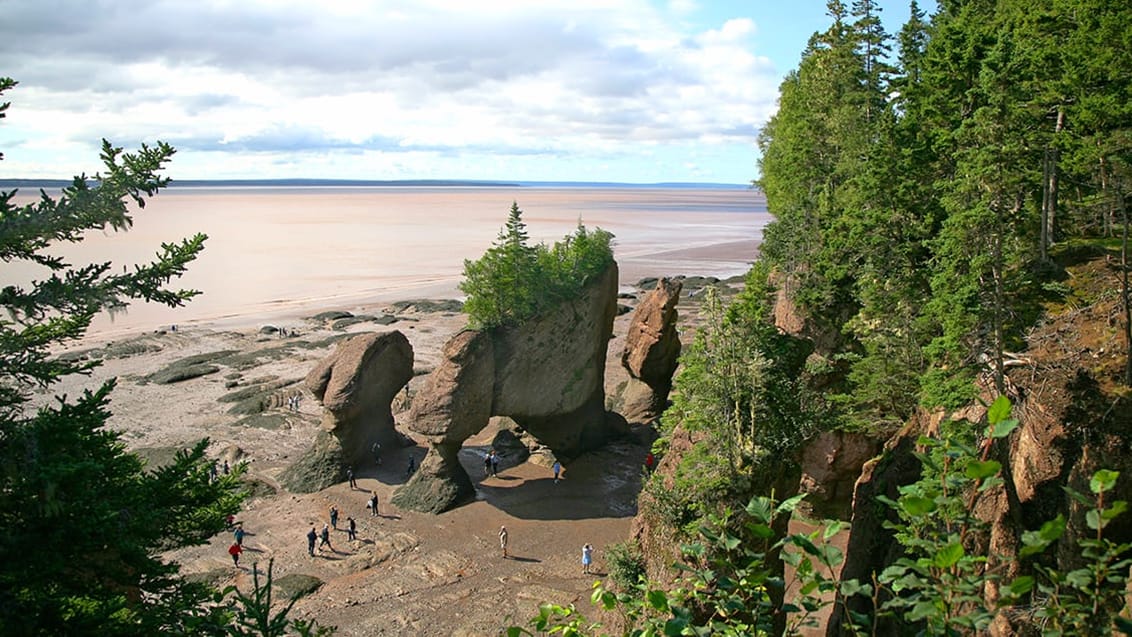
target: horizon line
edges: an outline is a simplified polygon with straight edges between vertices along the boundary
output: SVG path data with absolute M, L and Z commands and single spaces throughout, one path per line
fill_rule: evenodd
M 752 183 L 676 181 L 642 182 L 560 180 L 490 180 L 468 179 L 405 179 L 383 180 L 303 178 L 266 178 L 262 179 L 171 179 L 168 187 L 251 186 L 371 186 L 375 187 L 386 186 L 481 187 L 559 187 L 684 188 L 755 189 Z M 0 178 L 0 188 L 62 188 L 73 183 L 72 179 Z

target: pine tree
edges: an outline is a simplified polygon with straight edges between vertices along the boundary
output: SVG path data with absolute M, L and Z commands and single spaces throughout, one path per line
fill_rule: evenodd
M 172 464 L 152 471 L 126 450 L 119 434 L 106 428 L 112 380 L 74 400 L 64 396 L 35 410 L 27 403 L 32 388 L 48 388 L 65 375 L 92 372 L 98 363 L 65 360 L 52 355 L 52 347 L 82 338 L 96 313 L 123 308 L 130 299 L 141 299 L 177 307 L 197 293 L 165 288 L 203 248 L 204 235 L 163 246 L 155 261 L 118 273 L 109 262 L 75 266 L 49 252 L 56 243 L 81 241 L 86 230 L 128 230 L 132 219 L 127 201 L 140 207 L 169 181 L 159 173 L 174 151 L 164 142 L 129 154 L 103 141 L 104 171 L 89 179 L 80 175 L 55 199 L 43 192 L 34 204 L 13 206 L 15 191 L 0 193 L 0 261 L 6 264 L 21 261 L 42 266 L 46 277 L 23 285 L 6 285 L 0 295 L 0 527 L 0 635 L 124 635 L 189 633 L 222 621 L 207 587 L 188 583 L 178 576 L 178 565 L 164 561 L 159 552 L 175 547 L 201 543 L 224 527 L 226 515 L 239 509 L 236 475 L 210 481 L 204 441 L 178 454 Z M 11 79 L 2 79 L 0 93 L 16 85 Z

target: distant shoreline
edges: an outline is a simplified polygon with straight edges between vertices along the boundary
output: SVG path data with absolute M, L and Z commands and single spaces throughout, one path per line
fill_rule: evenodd
M 270 187 L 278 188 L 297 187 L 419 187 L 509 188 L 525 188 L 652 189 L 687 189 L 736 190 L 751 189 L 751 185 L 707 182 L 668 182 L 646 183 L 562 181 L 503 181 L 426 179 L 392 180 L 310 179 L 263 179 L 179 180 L 173 179 L 168 188 L 197 188 Z M 13 188 L 58 189 L 71 185 L 72 180 L 62 179 L 0 179 L 0 188 L 9 189 Z

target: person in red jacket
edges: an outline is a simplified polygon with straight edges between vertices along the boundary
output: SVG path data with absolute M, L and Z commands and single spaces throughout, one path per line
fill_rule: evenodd
M 648 472 L 650 473 L 654 470 L 655 464 L 655 459 L 654 454 L 650 451 L 647 455 L 645 461 L 645 465 Z
M 239 558 L 241 553 L 243 549 L 239 544 L 234 542 L 229 548 L 228 552 L 232 557 L 235 566 L 238 568 L 239 564 Z

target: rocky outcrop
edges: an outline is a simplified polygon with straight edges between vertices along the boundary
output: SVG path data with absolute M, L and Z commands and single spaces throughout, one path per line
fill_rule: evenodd
M 300 459 L 280 477 L 287 489 L 298 492 L 309 492 L 323 488 L 343 479 L 344 466 L 373 462 L 369 449 L 376 442 L 388 447 L 400 446 L 402 437 L 395 431 L 391 405 L 393 399 L 412 377 L 413 349 L 407 338 L 399 330 L 381 333 L 364 333 L 341 342 L 333 353 L 311 370 L 305 381 L 307 388 L 324 407 L 321 425 L 323 433 Z
M 865 464 L 880 452 L 881 440 L 863 434 L 840 431 L 826 431 L 806 443 L 801 454 L 801 477 L 799 491 L 808 495 L 803 503 L 812 518 L 849 520 L 852 512 L 852 504 L 855 486 Z
M 654 290 L 646 294 L 637 307 L 629 327 L 621 363 L 631 377 L 623 391 L 624 402 L 621 413 L 629 422 L 652 422 L 664 411 L 672 384 L 672 378 L 677 366 L 681 347 L 677 326 L 677 306 L 682 288 L 681 280 L 659 279 Z
M 338 439 L 327 431 L 319 431 L 313 444 L 293 463 L 279 475 L 279 482 L 291 493 L 313 493 L 344 480 L 344 458 L 343 449 Z
M 672 577 L 672 566 L 681 561 L 680 544 L 673 521 L 664 519 L 658 512 L 663 510 L 651 489 L 645 487 L 638 498 L 638 513 L 633 519 L 630 531 L 630 539 L 640 550 L 646 564 L 646 570 L 654 581 L 670 581 Z M 704 431 L 690 432 L 678 425 L 670 435 L 667 453 L 662 457 L 654 470 L 662 488 L 658 490 L 662 497 L 665 492 L 675 492 L 675 474 L 681 458 L 690 453 L 694 446 L 708 436 Z
M 604 372 L 606 351 L 615 318 L 618 273 L 615 263 L 586 287 L 578 299 L 519 326 L 479 331 L 466 330 L 454 336 L 445 347 L 442 360 L 414 398 L 408 427 L 428 438 L 431 448 L 420 470 L 393 497 L 398 506 L 431 513 L 446 510 L 474 496 L 473 485 L 455 457 L 464 440 L 483 429 L 491 416 L 507 416 L 557 456 L 567 459 L 625 432 L 624 420 L 609 416 L 604 408 Z
M 1003 464 L 1003 484 L 980 494 L 974 514 L 989 526 L 985 533 L 973 536 L 971 550 L 988 555 L 988 567 L 997 571 L 1005 582 L 1022 573 L 1023 564 L 1017 558 L 1022 532 L 1037 529 L 1060 513 L 1067 518 L 1067 531 L 1058 543 L 1054 567 L 1064 573 L 1082 566 L 1078 541 L 1091 533 L 1085 521 L 1085 507 L 1062 489 L 1066 486 L 1080 493 L 1088 493 L 1090 476 L 1099 468 L 1112 469 L 1127 475 L 1132 469 L 1132 460 L 1127 453 L 1132 414 L 1116 414 L 1108 410 L 1093 388 L 1074 386 L 1079 380 L 1057 379 L 1054 373 L 1041 378 L 1040 395 L 1015 385 L 1014 414 L 1020 424 L 1010 437 L 993 445 L 990 457 Z M 867 463 L 856 486 L 849 539 L 841 578 L 868 581 L 900 557 L 900 548 L 885 521 L 897 522 L 895 514 L 876 499 L 882 495 L 897 500 L 900 487 L 920 479 L 921 464 L 915 455 L 918 437 L 938 435 L 942 414 L 938 414 L 917 416 L 886 444 L 882 456 Z M 990 635 L 1029 634 L 1023 614 L 1002 614 L 994 622 Z M 1122 515 L 1105 527 L 1105 536 L 1117 542 L 1132 541 L 1132 523 Z M 985 407 L 974 405 L 950 417 L 985 427 Z M 1121 478 L 1110 500 L 1129 500 L 1132 496 L 1130 481 Z M 839 636 L 842 608 L 836 608 L 825 634 Z M 847 610 L 863 612 L 872 608 L 870 600 L 851 598 Z M 997 582 L 989 582 L 983 594 L 992 608 L 999 595 Z M 983 402 L 990 402 L 989 390 Z M 1091 402 L 1096 413 L 1089 414 Z M 897 627 L 881 627 L 881 632 Z
M 890 564 L 900 557 L 900 548 L 886 522 L 898 522 L 897 516 L 877 499 L 880 495 L 894 500 L 899 497 L 899 487 L 916 481 L 920 475 L 921 463 L 914 454 L 917 438 L 930 426 L 927 422 L 915 421 L 906 426 L 886 443 L 882 455 L 866 462 L 855 485 L 851 518 L 851 529 L 846 550 L 847 559 L 842 568 L 841 577 L 866 582 L 872 581 L 873 570 L 877 564 Z M 827 627 L 827 636 L 840 635 L 845 608 L 836 604 Z M 870 612 L 869 600 L 853 596 L 847 602 L 849 612 Z M 887 630 L 895 630 L 892 626 L 885 625 Z
M 809 340 L 817 354 L 824 357 L 833 352 L 843 343 L 845 337 L 836 326 L 842 324 L 849 316 L 812 317 L 804 315 L 794 301 L 793 294 L 795 286 L 791 276 L 776 272 L 772 274 L 769 281 L 775 290 L 775 296 L 773 316 L 776 327 L 784 332 Z M 839 309 L 843 312 L 856 311 L 847 306 Z

